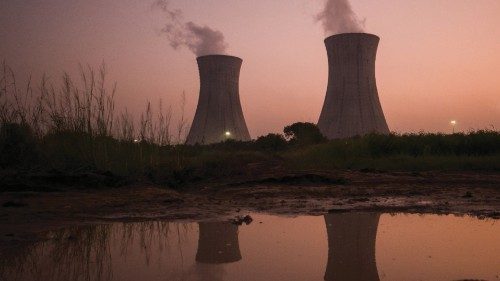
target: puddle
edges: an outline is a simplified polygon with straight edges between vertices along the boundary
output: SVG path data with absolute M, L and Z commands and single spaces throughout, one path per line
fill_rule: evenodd
M 252 214 L 253 222 L 249 225 L 238 226 L 227 222 L 174 223 L 164 222 L 122 223 L 71 228 L 51 233 L 49 240 L 21 249 L 10 255 L 0 254 L 0 280 L 112 280 L 129 281 L 202 280 L 206 281 L 283 280 L 326 280 L 330 281 L 415 280 L 500 280 L 500 221 L 451 216 L 360 213 L 339 214 L 314 217 L 280 217 L 257 214 Z

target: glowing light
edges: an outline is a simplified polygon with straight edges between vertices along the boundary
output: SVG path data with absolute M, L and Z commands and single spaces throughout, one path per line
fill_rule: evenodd
M 451 122 L 450 120 L 450 124 L 451 124 L 453 128 L 452 133 L 455 134 L 455 128 L 457 124 L 457 121 L 456 120 L 452 120 Z
M 227 131 L 226 130 L 225 135 L 226 137 L 230 137 L 231 136 L 231 132 Z
M 137 139 L 134 139 L 133 141 L 134 143 L 138 143 L 141 142 Z

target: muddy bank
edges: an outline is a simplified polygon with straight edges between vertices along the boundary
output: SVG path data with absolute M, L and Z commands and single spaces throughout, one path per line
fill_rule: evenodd
M 238 178 L 222 183 L 208 183 L 204 186 L 178 191 L 152 185 L 134 185 L 125 187 L 88 190 L 70 189 L 66 191 L 41 192 L 33 191 L 0 193 L 0 249 L 44 238 L 42 234 L 47 231 L 77 224 L 105 223 L 113 221 L 172 220 L 208 220 L 216 218 L 230 219 L 251 212 L 260 212 L 285 215 L 320 215 L 330 212 L 362 211 L 428 213 L 470 215 L 487 218 L 500 218 L 500 174 L 484 173 L 386 173 L 374 171 L 343 171 L 331 172 L 304 171 L 294 173 L 265 175 L 249 178 Z

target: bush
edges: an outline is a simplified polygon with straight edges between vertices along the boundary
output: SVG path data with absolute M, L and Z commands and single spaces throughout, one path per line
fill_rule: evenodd
M 283 135 L 279 134 L 267 134 L 269 135 L 259 137 L 255 142 L 255 145 L 257 149 L 267 151 L 273 151 L 275 152 L 283 150 L 287 147 L 287 142 Z
M 32 166 L 38 162 L 39 158 L 36 140 L 32 131 L 28 126 L 11 123 L 6 123 L 1 125 L 0 132 L 0 167 L 4 168 L 11 167 L 27 167 Z

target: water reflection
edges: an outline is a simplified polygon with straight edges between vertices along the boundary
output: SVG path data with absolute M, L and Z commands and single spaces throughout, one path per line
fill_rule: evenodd
M 242 259 L 239 246 L 238 233 L 238 226 L 229 222 L 202 222 L 198 224 L 199 228 L 199 234 L 198 247 L 196 256 L 197 268 L 197 273 L 199 280 L 214 281 L 222 281 L 224 276 L 224 264 L 236 262 Z
M 1 255 L 0 262 L 0 280 L 111 280 L 112 276 L 111 263 L 111 256 L 109 251 L 110 241 L 110 226 L 90 226 L 88 227 L 75 227 L 66 229 L 53 233 L 51 242 L 43 242 L 37 245 L 29 246 Z
M 374 281 L 383 280 L 454 280 L 473 279 L 500 280 L 500 267 L 494 262 L 500 260 L 500 225 L 495 221 L 482 221 L 465 217 L 441 216 L 393 215 L 370 213 L 349 213 L 345 214 L 330 214 L 323 217 L 303 217 L 291 218 L 262 215 L 254 215 L 255 223 L 248 226 L 239 226 L 226 222 L 174 223 L 166 222 L 152 222 L 73 227 L 51 233 L 47 241 L 0 254 L 0 281 L 62 280 L 95 280 L 102 281 L 121 280 L 125 281 L 140 280 L 144 281 L 177 280 L 189 281 L 278 280 Z
M 229 222 L 203 222 L 199 224 L 199 233 L 198 248 L 196 256 L 196 261 L 200 263 L 211 264 L 219 264 L 236 262 L 242 259 L 239 246 L 238 235 L 238 226 Z
M 325 220 L 328 238 L 328 261 L 324 279 L 327 281 L 357 281 L 361 280 L 368 281 L 378 281 L 379 279 L 376 262 L 375 250 L 377 230 L 380 214 L 364 213 L 349 213 L 345 214 L 333 214 L 325 215 Z

